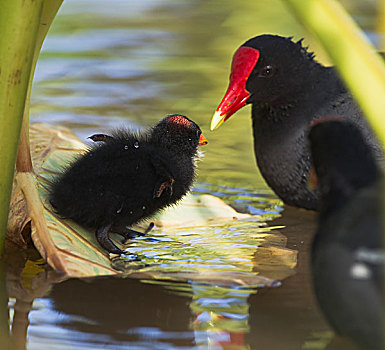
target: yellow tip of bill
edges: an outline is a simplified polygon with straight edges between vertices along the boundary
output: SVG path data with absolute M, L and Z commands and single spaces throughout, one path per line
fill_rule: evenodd
M 225 116 L 226 115 L 222 115 L 221 117 L 221 111 L 216 111 L 213 116 L 211 122 L 210 130 L 212 131 L 216 129 L 224 122 Z

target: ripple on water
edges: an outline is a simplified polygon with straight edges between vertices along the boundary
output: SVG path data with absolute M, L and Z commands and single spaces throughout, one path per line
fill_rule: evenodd
M 281 209 L 281 202 L 274 197 L 265 195 L 261 197 L 256 196 L 250 189 L 232 188 L 221 186 L 220 196 L 230 205 L 236 203 L 239 197 L 255 206 L 274 207 L 276 211 L 260 209 L 262 214 L 255 216 L 251 216 L 246 219 L 215 223 L 211 225 L 173 228 L 158 228 L 151 232 L 150 237 L 139 237 L 127 242 L 127 251 L 137 258 L 134 262 L 131 258 L 120 257 L 114 260 L 114 266 L 124 271 L 127 275 L 146 279 L 197 282 L 225 286 L 260 287 L 277 285 L 277 281 L 293 274 L 296 263 L 296 252 L 286 248 L 286 238 L 279 232 L 279 228 L 268 227 L 266 222 L 278 216 Z M 214 193 L 213 185 L 202 184 L 198 183 L 194 189 L 194 193 Z M 245 212 L 250 207 L 244 206 Z

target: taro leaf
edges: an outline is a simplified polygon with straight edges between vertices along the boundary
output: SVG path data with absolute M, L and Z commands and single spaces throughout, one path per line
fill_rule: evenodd
M 35 174 L 16 174 L 10 218 L 9 237 L 17 237 L 22 242 L 21 230 L 31 221 L 32 235 L 33 242 L 41 254 L 54 269 L 61 270 L 69 277 L 80 277 L 118 274 L 143 279 L 191 281 L 230 285 L 251 286 L 274 285 L 276 280 L 280 280 L 292 274 L 296 265 L 297 252 L 286 248 L 286 239 L 277 229 L 266 227 L 258 217 L 238 213 L 219 199 L 208 195 L 193 196 L 189 195 L 176 206 L 170 208 L 153 219 L 157 227 L 146 237 L 140 237 L 130 240 L 125 248 L 120 242 L 115 240 L 117 245 L 128 250 L 127 255 L 113 258 L 111 263 L 110 257 L 99 246 L 93 232 L 88 231 L 70 220 L 63 220 L 55 214 L 47 200 L 47 189 L 54 176 L 87 148 L 68 129 L 37 123 L 31 125 L 30 131 L 31 149 Z M 111 235 L 113 239 L 119 236 Z M 24 196 L 28 205 L 25 205 Z
M 69 276 L 86 276 L 112 274 L 118 273 L 110 265 L 109 257 L 92 241 L 93 235 L 84 231 L 84 237 L 75 231 L 63 221 L 56 217 L 46 199 L 46 190 L 50 179 L 71 161 L 77 155 L 85 150 L 86 146 L 77 139 L 68 129 L 59 127 L 54 128 L 48 125 L 38 123 L 30 126 L 31 153 L 35 174 L 27 173 L 16 173 L 12 196 L 9 220 L 10 224 L 7 231 L 7 239 L 14 241 L 22 241 L 20 231 L 14 231 L 25 227 L 27 222 L 31 221 L 32 237 L 33 241 L 40 253 L 54 269 L 62 271 Z M 24 223 L 23 227 L 16 224 L 18 220 Z M 19 204 L 15 207 L 12 203 Z

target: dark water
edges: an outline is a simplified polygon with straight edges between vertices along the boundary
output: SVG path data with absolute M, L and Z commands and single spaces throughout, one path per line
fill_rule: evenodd
M 284 207 L 263 181 L 256 168 L 252 147 L 249 108 L 245 108 L 214 133 L 208 132 L 211 116 L 226 89 L 229 65 L 233 51 L 246 39 L 260 33 L 277 33 L 304 39 L 322 62 L 328 61 L 318 45 L 293 18 L 283 3 L 277 0 L 252 1 L 198 1 L 146 0 L 136 1 L 66 0 L 47 38 L 37 68 L 32 98 L 31 120 L 68 126 L 84 140 L 88 135 L 124 125 L 139 128 L 151 125 L 169 113 L 184 113 L 200 125 L 209 142 L 199 169 L 199 177 L 194 189 L 194 193 L 209 193 L 220 197 L 239 211 L 261 216 L 259 224 L 274 228 L 287 237 L 287 248 L 299 250 L 297 272 L 272 288 L 249 288 L 230 285 L 144 281 L 118 278 L 101 278 L 90 280 L 67 280 L 60 283 L 61 277 L 51 271 L 47 272 L 37 256 L 13 254 L 5 267 L 9 308 L 16 349 L 186 349 L 269 349 L 273 350 L 320 349 L 354 349 L 350 344 L 335 338 L 315 304 L 309 273 L 309 248 L 315 226 L 315 213 Z M 375 28 L 377 12 L 374 1 L 343 1 L 374 43 L 380 46 L 380 39 Z

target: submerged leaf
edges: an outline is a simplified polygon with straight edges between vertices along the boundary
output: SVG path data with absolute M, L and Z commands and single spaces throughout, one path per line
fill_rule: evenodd
M 156 225 L 160 227 L 195 226 L 207 225 L 214 221 L 242 219 L 249 218 L 251 215 L 236 212 L 234 209 L 227 205 L 219 198 L 209 195 L 194 196 L 189 193 L 182 201 L 181 205 L 178 205 L 155 216 L 153 220 Z

